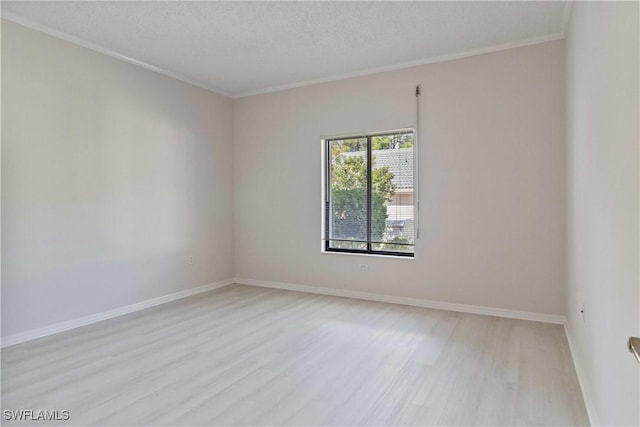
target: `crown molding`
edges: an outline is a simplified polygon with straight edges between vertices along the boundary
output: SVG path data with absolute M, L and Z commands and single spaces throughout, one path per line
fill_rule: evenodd
M 250 91 L 237 93 L 230 93 L 185 76 L 116 52 L 94 43 L 88 42 L 69 34 L 29 20 L 10 12 L 2 12 L 2 19 L 18 24 L 68 42 L 129 63 L 220 95 L 235 99 L 277 92 L 295 88 L 342 80 L 414 67 L 453 60 L 505 50 L 564 39 L 571 12 L 572 1 L 566 1 L 561 32 L 504 43 L 481 48 L 461 51 L 453 53 L 379 67 L 370 68 L 354 72 L 339 74 L 321 78 L 280 85 L 272 86 Z
M 2 12 L 1 18 L 14 23 L 65 41 L 117 59 L 137 66 L 142 68 L 183 82 L 229 98 L 234 98 L 231 94 L 219 89 L 177 73 L 159 67 L 114 51 L 94 43 L 88 42 L 70 34 L 56 30 L 44 25 L 29 20 L 10 12 Z
M 573 5 L 573 0 L 566 0 L 565 3 L 563 12 L 562 25 L 561 35 L 566 38 L 570 23 Z
M 547 35 L 541 36 L 475 49 L 462 51 L 444 55 L 379 67 L 371 68 L 355 72 L 340 74 L 327 77 L 289 84 L 274 86 L 233 95 L 234 99 L 276 92 L 300 87 L 364 76 L 386 72 L 410 68 L 424 65 L 453 60 L 505 50 L 559 40 L 564 38 L 563 33 L 554 33 Z

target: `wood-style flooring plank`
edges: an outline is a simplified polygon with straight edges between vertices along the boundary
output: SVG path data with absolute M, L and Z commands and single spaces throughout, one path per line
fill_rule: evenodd
M 239 285 L 234 285 L 2 350 L 2 409 L 54 409 L 70 411 L 70 421 L 36 422 L 40 425 L 481 425 L 589 425 L 563 328 L 556 325 Z M 35 422 L 4 421 L 5 425 L 31 425 Z

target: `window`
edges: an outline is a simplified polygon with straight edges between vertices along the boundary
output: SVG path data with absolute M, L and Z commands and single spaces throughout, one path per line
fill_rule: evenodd
M 360 135 L 325 140 L 325 150 L 324 241 L 324 250 L 330 252 L 342 252 L 404 256 L 414 256 L 414 132 L 410 129 L 369 135 Z

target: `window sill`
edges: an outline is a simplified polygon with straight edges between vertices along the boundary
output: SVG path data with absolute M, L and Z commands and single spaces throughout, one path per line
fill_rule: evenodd
M 399 256 L 383 254 L 358 253 L 350 252 L 329 251 L 322 249 L 321 254 L 335 255 L 339 255 L 341 256 L 345 255 L 349 256 L 372 257 L 391 259 L 402 260 L 415 260 L 415 254 L 412 256 Z

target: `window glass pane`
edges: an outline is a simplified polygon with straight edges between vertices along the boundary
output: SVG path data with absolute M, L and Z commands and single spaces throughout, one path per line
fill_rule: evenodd
M 327 141 L 328 171 L 327 180 L 328 198 L 325 215 L 327 249 L 405 254 L 413 254 L 414 250 L 414 134 L 410 131 L 386 134 L 331 140 Z M 367 161 L 371 161 L 370 169 Z
M 405 253 L 412 254 L 414 251 L 414 245 L 408 245 L 404 244 L 389 242 L 391 243 L 372 243 L 372 251 L 384 252 Z
M 330 170 L 330 184 L 329 221 L 329 248 L 367 250 L 367 138 L 356 138 L 354 139 L 335 140 L 329 142 L 329 153 L 331 157 Z
M 413 168 L 414 164 L 413 133 L 404 133 L 372 137 L 372 186 L 373 190 L 371 211 L 373 219 L 372 236 L 372 250 L 396 252 L 413 252 L 414 236 L 414 201 Z

